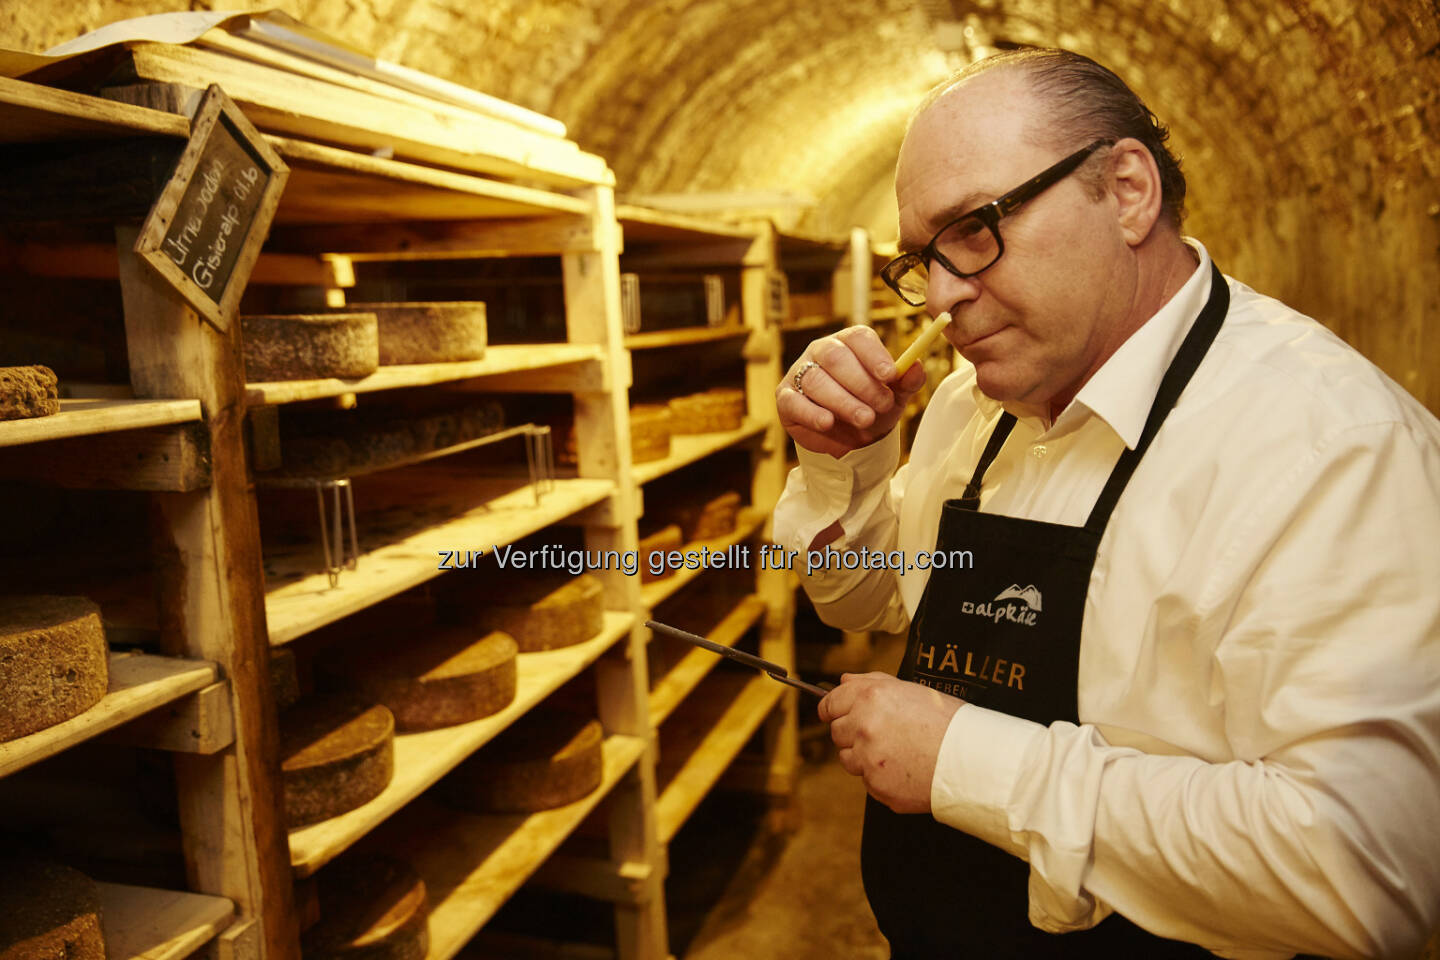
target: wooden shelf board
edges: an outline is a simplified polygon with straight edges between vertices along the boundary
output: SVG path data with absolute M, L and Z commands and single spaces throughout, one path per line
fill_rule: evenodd
M 235 910 L 232 901 L 220 897 L 109 883 L 98 883 L 101 904 L 102 926 L 109 960 L 183 960 L 227 928 L 234 918 Z
M 385 790 L 369 803 L 340 816 L 291 831 L 289 835 L 292 867 L 299 878 L 310 876 L 420 794 L 544 698 L 585 669 L 633 628 L 633 614 L 606 612 L 604 629 L 589 641 L 556 650 L 520 654 L 517 660 L 517 693 L 511 704 L 497 714 L 465 724 L 424 732 L 400 734 L 395 737 L 394 776 Z
M 742 543 L 756 533 L 765 523 L 767 516 L 764 512 L 751 508 L 742 508 L 733 532 L 722 537 L 687 543 L 678 548 L 681 552 L 698 551 L 708 547 L 712 552 L 723 552 L 730 546 Z M 686 585 L 705 572 L 706 567 L 696 569 L 682 568 L 663 578 L 644 584 L 641 588 L 641 602 L 645 608 L 652 610 L 662 602 L 675 594 Z M 749 560 L 752 567 L 758 565 L 758 560 L 753 554 Z M 641 557 L 641 564 L 645 566 L 646 558 Z
M 878 308 L 871 308 L 867 314 L 871 323 L 890 321 L 905 317 L 925 315 L 927 310 L 923 307 L 916 307 L 902 304 L 897 306 Z
M 490 346 L 481 360 L 446 363 L 385 366 L 369 376 L 353 380 L 327 379 L 246 383 L 246 399 L 249 406 L 285 403 L 344 395 L 405 388 L 578 364 L 599 364 L 602 359 L 600 348 L 594 345 L 574 344 L 519 344 Z
M 659 727 L 722 659 L 718 654 L 696 647 L 691 650 L 655 684 L 649 693 L 649 708 L 652 726 Z M 730 613 L 706 635 L 707 639 L 726 647 L 733 647 L 748 630 L 765 615 L 766 605 L 759 596 L 751 595 L 742 599 Z
M 522 884 L 599 804 L 645 752 L 645 741 L 637 736 L 609 735 L 603 743 L 604 763 L 601 786 L 580 800 L 560 808 L 529 814 L 483 816 L 461 813 L 422 800 L 394 829 L 398 845 L 425 881 L 430 900 L 428 960 L 452 959 Z
M 0 422 L 0 447 L 126 430 L 156 427 L 201 420 L 201 408 L 198 400 L 62 399 L 60 413 L 51 416 Z
M 793 321 L 788 321 L 781 324 L 782 333 L 788 334 L 793 332 L 819 329 L 829 327 L 845 326 L 849 322 L 847 317 L 824 315 L 806 316 Z
M 632 475 L 637 483 L 643 484 L 747 439 L 762 434 L 768 426 L 764 421 L 747 418 L 739 429 L 723 432 L 672 436 L 670 457 L 639 464 L 632 467 Z
M 418 495 L 421 483 L 450 488 L 447 493 L 457 504 L 452 518 L 438 523 L 417 521 L 388 534 L 384 545 L 361 553 L 357 569 L 344 571 L 334 588 L 323 570 L 266 588 L 266 613 L 271 644 L 277 646 L 439 575 L 440 549 L 484 549 L 510 543 L 604 500 L 614 492 L 613 482 L 596 479 L 558 479 L 537 505 L 530 485 L 510 480 L 468 475 L 458 470 L 447 472 L 442 464 L 427 477 L 411 474 Z M 318 562 L 320 547 L 317 541 L 303 556 Z M 359 532 L 362 552 L 368 535 L 363 527 Z M 266 560 L 279 567 L 286 558 Z
M 0 776 L 5 776 L 109 730 L 215 682 L 218 670 L 211 662 L 131 653 L 111 653 L 109 657 L 109 691 L 101 701 L 79 716 L 23 737 L 0 744 Z
M 783 694 L 785 686 L 767 676 L 728 672 L 712 676 L 671 719 L 671 726 L 684 725 L 668 742 L 662 738 L 658 777 L 664 785 L 657 802 L 658 835 L 662 843 L 669 843 L 755 732 Z
M 80 139 L 104 139 L 146 136 L 189 137 L 189 120 L 183 116 L 115 102 L 101 98 L 43 86 L 0 76 L 0 142 L 14 143 Z
M 622 226 L 626 240 L 641 242 L 728 239 L 752 239 L 757 235 L 755 230 L 717 220 L 679 214 L 628 204 L 617 204 L 615 213 Z
M 632 350 L 689 345 L 743 337 L 749 334 L 749 329 L 740 325 L 728 325 L 721 327 L 689 327 L 627 335 L 622 342 L 626 349 Z

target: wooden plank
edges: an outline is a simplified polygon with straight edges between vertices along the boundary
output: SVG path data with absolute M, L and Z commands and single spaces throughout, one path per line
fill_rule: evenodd
M 183 960 L 231 925 L 235 912 L 234 903 L 220 897 L 111 883 L 99 883 L 103 931 L 109 960 Z
M 155 427 L 198 421 L 202 415 L 199 401 L 185 399 L 143 400 L 62 399 L 60 413 L 47 417 L 0 422 L 0 447 L 39 442 L 118 431 Z
M 189 887 L 222 895 L 235 902 L 241 922 L 257 922 L 252 960 L 296 960 L 299 950 L 292 925 L 292 890 L 285 849 L 283 798 L 278 767 L 279 738 L 274 696 L 269 677 L 258 517 L 244 450 L 245 393 L 240 366 L 239 324 L 222 334 L 198 318 L 133 251 L 139 231 L 123 225 L 116 230 L 131 385 L 139 398 L 179 397 L 199 399 L 209 431 L 214 482 L 202 492 L 155 495 L 152 545 L 161 594 L 160 642 L 163 650 L 214 660 L 229 681 L 236 736 L 233 744 L 213 755 L 177 754 L 173 757 Z
M 766 421 L 759 419 L 747 419 L 740 428 L 730 431 L 702 434 L 673 436 L 671 443 L 671 455 L 663 459 L 634 465 L 632 473 L 636 483 L 643 484 L 717 452 L 763 434 L 767 428 Z
M 220 681 L 155 710 L 114 730 L 105 739 L 108 743 L 186 753 L 213 754 L 234 742 L 234 725 L 227 682 Z
M 442 110 L 424 109 L 303 77 L 269 69 L 197 48 L 158 44 L 134 44 L 129 52 L 135 74 L 143 79 L 201 87 L 217 82 L 237 102 L 254 124 L 264 130 L 367 149 L 392 149 L 399 155 L 431 163 L 505 177 L 542 180 L 571 187 L 614 182 L 602 158 L 581 152 L 573 142 L 530 132 L 508 123 L 473 113 L 465 114 L 463 121 Z
M 476 379 L 483 389 L 489 378 L 522 373 L 533 376 L 537 371 L 548 371 L 547 380 L 562 390 L 565 383 L 595 383 L 602 362 L 600 349 L 586 344 L 490 345 L 481 360 L 446 363 L 384 366 L 370 376 L 354 380 L 328 379 L 246 383 L 246 401 L 251 406 L 278 404 Z
M 598 242 L 595 223 L 586 215 L 563 213 L 518 218 L 461 220 L 446 218 L 416 219 L 402 207 L 390 206 L 392 215 L 376 223 L 373 218 L 357 225 L 292 226 L 275 229 L 270 237 L 271 250 L 318 250 L 345 255 L 356 262 L 530 256 L 543 256 L 594 250 Z M 432 198 L 437 209 L 458 209 L 454 197 L 438 194 Z
M 479 549 L 510 543 L 559 521 L 612 495 L 615 484 L 603 480 L 559 479 L 536 506 L 531 487 L 510 481 L 457 476 L 443 479 L 458 503 L 468 505 L 454 520 L 436 525 L 422 521 L 386 537 L 386 545 L 361 554 L 357 571 L 344 573 L 333 589 L 325 572 L 312 573 L 268 588 L 264 599 L 271 645 L 279 645 L 437 576 L 444 548 Z M 272 569 L 283 569 L 286 565 L 272 557 Z M 360 530 L 360 540 L 363 551 L 367 532 Z
M 634 623 L 633 614 L 607 613 L 603 631 L 587 642 L 555 650 L 524 654 L 517 659 L 517 693 L 511 704 L 495 715 L 466 724 L 418 733 L 399 734 L 395 740 L 394 778 L 380 795 L 355 810 L 290 832 L 290 858 L 296 876 L 309 877 L 419 795 L 544 698 L 586 668 L 629 633 Z
M 114 244 L 49 244 L 41 243 L 5 244 L 0 240 L 0 250 L 20 272 L 37 276 L 109 279 L 118 277 L 118 254 Z M 261 253 L 248 281 L 252 285 L 354 287 L 353 272 L 338 273 L 334 262 L 322 257 L 293 254 Z
M 781 326 L 784 333 L 789 334 L 802 331 L 812 331 L 825 328 L 845 326 L 847 322 L 846 318 L 832 315 L 810 315 L 791 321 L 784 322 Z
M 697 648 L 691 650 L 650 689 L 649 702 L 652 725 L 659 727 L 667 718 L 718 664 L 722 658 L 710 651 Z M 706 634 L 707 639 L 726 647 L 733 647 L 766 611 L 765 603 L 761 598 L 752 595 L 742 599 L 733 610 Z
M 609 902 L 638 904 L 645 902 L 652 892 L 650 882 L 655 872 L 650 864 L 632 861 L 623 862 L 557 853 L 549 858 L 534 875 L 531 882 L 554 891 L 572 893 Z
M 750 331 L 746 327 L 737 325 L 718 327 L 689 327 L 627 335 L 624 340 L 624 346 L 630 350 L 646 349 L 697 344 L 748 336 Z
M 615 216 L 621 224 L 627 239 L 649 242 L 660 241 L 684 242 L 686 246 L 693 246 L 718 238 L 738 238 L 748 241 L 754 238 L 756 230 L 752 227 L 721 220 L 677 213 L 631 204 L 620 203 L 615 206 Z
M 111 653 L 109 660 L 109 688 L 105 697 L 91 709 L 67 721 L 18 739 L 0 743 L 0 776 L 8 775 L 118 726 L 213 683 L 218 675 L 215 665 L 207 662 L 129 653 Z
M 154 137 L 123 140 L 73 141 L 0 147 L 0 160 L 7 174 L 0 182 L 0 220 L 10 223 L 56 222 L 109 222 L 144 218 L 162 192 L 186 144 L 173 138 Z
M 0 76 L 0 143 L 49 142 L 59 140 L 128 138 L 138 136 L 163 136 L 183 139 L 189 136 L 189 122 L 186 117 L 109 101 L 102 98 L 69 92 Z
M 410 810 L 393 835 L 398 850 L 411 861 L 424 880 L 431 900 L 429 960 L 448 960 L 456 955 L 482 926 L 620 781 L 646 751 L 643 738 L 612 733 L 604 742 L 604 768 L 601 786 L 587 797 L 566 806 L 527 815 L 487 816 L 459 813 L 423 801 Z
M 734 532 L 723 537 L 687 543 L 681 547 L 681 551 L 701 551 L 707 547 L 713 552 L 722 553 L 730 546 L 744 542 L 760 530 L 767 520 L 766 515 L 753 509 L 742 509 Z M 641 604 L 650 611 L 676 593 L 687 584 L 705 572 L 705 568 L 695 569 L 682 568 L 661 579 L 649 582 L 641 588 Z M 647 561 L 641 558 L 642 565 Z M 751 562 L 756 562 L 752 555 Z
M 48 441 L 0 451 L 0 478 L 40 480 L 73 489 L 98 489 L 164 492 L 187 492 L 205 488 L 211 482 L 207 432 L 202 424 L 187 423 L 168 427 L 108 432 L 83 437 Z
M 774 707 L 786 687 L 766 676 L 727 672 L 714 675 L 669 722 L 677 728 L 669 739 L 662 736 L 661 779 L 664 786 L 657 803 L 660 836 L 663 843 L 669 843 Z

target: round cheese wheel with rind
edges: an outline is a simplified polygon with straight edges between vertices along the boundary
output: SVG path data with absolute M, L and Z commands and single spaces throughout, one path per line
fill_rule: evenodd
M 667 404 L 672 416 L 671 427 L 673 433 L 679 435 L 708 433 L 738 429 L 743 425 L 746 403 L 744 391 L 736 388 L 715 388 L 710 390 L 671 399 Z
M 352 379 L 367 376 L 377 370 L 379 363 L 377 319 L 373 313 L 331 313 L 311 315 L 246 315 L 241 318 L 245 379 L 251 382 L 330 378 Z
M 303 960 L 424 960 L 428 950 L 428 895 L 424 882 L 409 863 L 387 855 L 361 852 L 343 855 L 319 874 L 316 886 L 319 920 L 302 935 Z
M 384 704 L 394 716 L 397 729 L 403 732 L 423 731 L 470 722 L 496 713 L 512 703 L 516 690 L 516 641 L 500 630 L 482 633 L 471 627 L 439 627 L 417 640 L 412 635 L 390 634 L 371 636 L 354 645 L 343 648 L 343 655 L 319 666 L 320 671 L 337 684 L 356 692 L 362 698 Z
M 99 892 L 96 883 L 77 870 L 58 864 L 33 860 L 0 858 L 0 960 L 106 960 Z
M 457 769 L 442 783 L 441 796 L 453 805 L 466 810 L 491 813 L 525 813 L 557 808 L 581 799 L 599 787 L 603 777 L 603 729 L 599 721 L 579 714 L 542 708 L 531 711 Z
M 84 597 L 36 595 L 0 596 L 0 742 L 16 739 L 76 717 L 98 703 L 107 693 L 109 656 L 98 605 Z
M 483 358 L 487 344 L 486 310 L 484 302 L 400 302 L 396 303 L 351 303 L 346 309 L 374 314 L 378 320 L 379 364 L 384 365 L 471 361 Z
M 500 631 L 513 637 L 520 653 L 559 649 L 589 640 L 603 630 L 604 620 L 603 584 L 596 577 L 584 573 L 578 577 L 550 576 L 525 577 L 507 581 L 503 591 L 493 589 L 449 594 L 442 614 L 448 619 Z
M 383 705 L 366 703 L 351 697 L 341 695 L 316 697 L 303 701 L 281 716 L 281 768 L 288 826 L 295 828 L 334 817 L 366 803 L 384 790 L 393 775 L 394 715 Z

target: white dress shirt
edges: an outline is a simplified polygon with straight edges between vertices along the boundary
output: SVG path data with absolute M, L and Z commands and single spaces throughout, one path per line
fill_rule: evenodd
M 1085 604 L 1078 677 L 1079 724 L 1042 725 L 967 703 L 956 712 L 942 743 L 931 791 L 934 817 L 1028 860 L 1031 922 L 1055 933 L 1092 926 L 1115 909 L 1155 934 L 1198 943 L 1227 958 L 1282 958 L 1298 951 L 1338 957 L 1413 957 L 1440 918 L 1440 423 L 1401 388 L 1316 322 L 1228 277 L 1231 303 L 1224 327 L 1124 492 L 1101 541 Z M 923 416 L 909 462 L 897 472 L 899 440 L 892 435 L 839 460 L 803 450 L 775 512 L 775 540 L 803 556 L 816 535 L 838 519 L 845 531 L 833 548 L 901 550 L 907 559 L 934 548 L 942 501 L 959 497 L 1003 408 L 975 386 L 973 367 L 963 362 L 937 389 Z M 1082 526 L 1122 449 L 1137 443 L 1160 379 L 1210 292 L 1210 259 L 1191 241 L 1202 262 L 1183 288 L 1107 361 L 1052 424 L 1043 411 L 1007 404 L 1019 421 L 984 479 L 981 511 Z M 929 571 L 824 569 L 802 579 L 823 620 L 844 629 L 904 630 L 921 599 Z

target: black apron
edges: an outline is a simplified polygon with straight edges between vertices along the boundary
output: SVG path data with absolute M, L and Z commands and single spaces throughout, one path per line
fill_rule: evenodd
M 935 550 L 969 550 L 974 560 L 971 569 L 934 569 L 911 625 L 907 648 L 898 676 L 984 706 L 1046 725 L 1061 720 L 1078 723 L 1077 682 L 1084 603 L 1098 546 L 1109 518 L 1132 473 L 1212 343 L 1229 306 L 1225 280 L 1212 263 L 1211 294 L 1162 380 L 1139 443 L 1121 455 L 1085 526 L 1076 527 L 978 512 L 982 477 L 1016 421 L 1006 413 L 995 427 L 962 499 L 944 502 Z M 1057 935 L 1037 930 L 1028 920 L 1028 863 L 926 815 L 899 815 L 869 797 L 862 846 L 862 871 L 866 893 L 895 960 L 946 960 L 956 958 L 1138 956 L 1150 960 L 1213 956 L 1199 947 L 1153 936 L 1115 913 L 1090 930 Z

